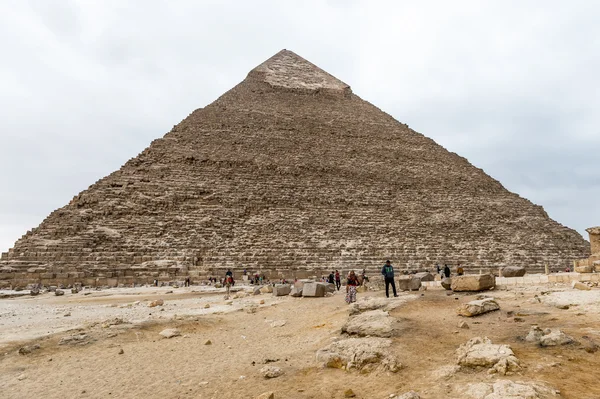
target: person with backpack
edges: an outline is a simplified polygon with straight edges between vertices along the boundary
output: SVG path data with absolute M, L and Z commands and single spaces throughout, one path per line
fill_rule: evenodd
M 381 272 L 384 277 L 386 290 L 386 297 L 390 298 L 389 297 L 389 287 L 391 283 L 394 297 L 398 297 L 396 290 L 394 279 L 394 270 L 392 265 L 391 264 L 390 260 L 389 261 L 388 259 L 383 267 Z

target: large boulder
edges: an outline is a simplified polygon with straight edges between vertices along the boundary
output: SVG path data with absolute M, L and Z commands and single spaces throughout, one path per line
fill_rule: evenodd
M 471 339 L 466 343 L 461 345 L 457 350 L 457 364 L 462 367 L 474 368 L 481 367 L 490 368 L 490 372 L 496 372 L 503 375 L 511 373 L 520 369 L 519 362 L 515 356 L 510 346 L 493 344 L 487 337 L 476 337 Z
M 302 289 L 304 285 L 305 284 L 310 283 L 314 283 L 315 281 L 311 279 L 300 279 L 296 281 L 293 284 L 295 288 Z
M 557 399 L 561 398 L 559 391 L 544 384 L 539 382 L 528 382 L 504 380 L 499 380 L 492 383 L 487 383 L 481 382 L 467 385 L 462 391 L 462 397 L 470 399 Z
M 452 286 L 452 280 L 450 277 L 446 277 L 442 279 L 441 282 L 442 287 L 447 290 L 451 290 L 452 289 L 451 284 Z
M 574 267 L 574 271 L 578 273 L 590 273 L 594 272 L 594 266 L 588 265 L 579 265 L 581 266 L 576 266 Z
M 567 335 L 559 329 L 546 329 L 542 330 L 539 326 L 533 326 L 526 337 L 526 341 L 531 342 L 537 343 L 541 346 L 553 346 L 566 345 L 571 344 L 576 342 L 572 337 Z
M 495 287 L 495 276 L 490 274 L 483 274 L 479 275 L 471 275 L 455 276 L 452 278 L 451 289 L 456 292 L 460 292 L 479 291 L 487 290 Z
M 163 329 L 159 334 L 163 337 L 168 339 L 171 338 L 176 337 L 181 335 L 180 331 L 178 329 L 174 328 Z
M 324 297 L 326 292 L 327 292 L 327 288 L 325 283 L 320 283 L 314 282 L 312 283 L 306 283 L 302 288 L 302 296 L 305 297 Z
M 525 275 L 527 270 L 523 267 L 515 266 L 508 266 L 503 268 L 502 269 L 502 276 L 505 277 L 521 277 Z
M 260 291 L 262 293 L 273 293 L 273 286 L 269 285 L 267 285 L 262 287 L 261 286 Z
M 346 323 L 342 326 L 341 330 L 346 333 L 361 336 L 390 337 L 393 335 L 394 325 L 396 319 L 389 316 L 389 313 L 381 310 L 372 310 L 350 317 Z
M 414 274 L 413 277 L 419 279 L 423 282 L 424 281 L 426 282 L 435 280 L 435 276 L 432 274 L 428 272 L 421 272 Z
M 396 357 L 391 353 L 390 348 L 392 341 L 386 338 L 380 338 L 370 337 L 368 338 L 351 338 L 334 342 L 326 347 L 317 351 L 316 358 L 319 363 L 324 367 L 337 368 L 349 370 L 358 370 L 362 372 L 369 372 L 378 370 L 396 372 L 400 370 L 402 366 Z
M 299 288 L 294 285 L 291 289 L 290 293 L 289 295 L 293 297 L 300 297 L 302 296 L 303 288 L 301 287 Z
M 493 311 L 501 309 L 498 304 L 493 298 L 484 298 L 484 299 L 472 301 L 461 305 L 457 310 L 457 312 L 460 316 L 471 317 L 476 316 Z
M 286 296 L 290 294 L 291 290 L 291 286 L 288 284 L 278 284 L 273 287 L 273 296 Z
M 398 281 L 397 289 L 400 291 L 413 291 L 419 290 L 422 284 L 421 283 L 421 279 L 415 277 L 408 275 L 410 276 L 401 276 Z

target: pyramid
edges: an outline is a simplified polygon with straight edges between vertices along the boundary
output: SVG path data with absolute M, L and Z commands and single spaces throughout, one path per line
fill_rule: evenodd
M 463 263 L 467 271 L 494 270 L 505 265 L 525 266 L 531 273 L 543 270 L 545 263 L 556 270 L 570 266 L 574 260 L 589 256 L 589 244 L 576 232 L 550 219 L 543 208 L 509 191 L 486 173 L 353 94 L 351 87 L 290 51 L 283 50 L 249 72 L 247 78 L 205 108 L 197 109 L 165 135 L 113 173 L 76 195 L 69 204 L 51 213 L 39 226 L 26 233 L 0 260 L 0 285 L 17 286 L 31 283 L 104 285 L 126 284 L 191 277 L 193 281 L 219 275 L 227 268 L 257 272 L 273 278 L 300 278 L 336 269 L 365 268 L 375 274 L 387 258 L 399 269 L 421 270 L 433 268 L 436 263 Z

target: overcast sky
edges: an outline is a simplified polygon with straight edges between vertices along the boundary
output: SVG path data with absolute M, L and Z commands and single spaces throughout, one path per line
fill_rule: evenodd
M 205 106 L 246 77 L 247 72 L 284 47 L 295 52 L 349 84 L 355 93 L 489 173 L 512 191 L 544 207 L 552 218 L 579 231 L 587 239 L 584 228 L 600 224 L 600 3 L 591 1 L 324 1 L 222 1 L 0 0 L 0 238 L 0 251 L 6 251 L 23 234 L 97 180 L 115 170 L 177 124 L 193 110 Z

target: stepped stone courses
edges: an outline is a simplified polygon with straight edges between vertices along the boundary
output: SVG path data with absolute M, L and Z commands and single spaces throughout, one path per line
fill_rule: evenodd
M 210 275 L 223 275 L 226 268 L 255 270 L 272 278 L 305 278 L 345 267 L 366 268 L 369 274 L 378 274 L 382 260 L 390 258 L 401 268 L 432 269 L 436 262 L 463 262 L 467 271 L 496 270 L 502 265 L 525 266 L 529 272 L 541 272 L 545 263 L 563 269 L 577 259 L 589 256 L 589 246 L 576 232 L 551 220 L 543 209 L 509 191 L 478 168 L 353 94 L 349 86 L 293 53 L 285 49 L 251 71 L 245 80 L 208 106 L 197 110 L 117 171 L 93 184 L 18 240 L 0 260 L 0 286 L 24 286 L 29 283 L 107 285 L 171 281 L 191 276 L 193 283 Z

